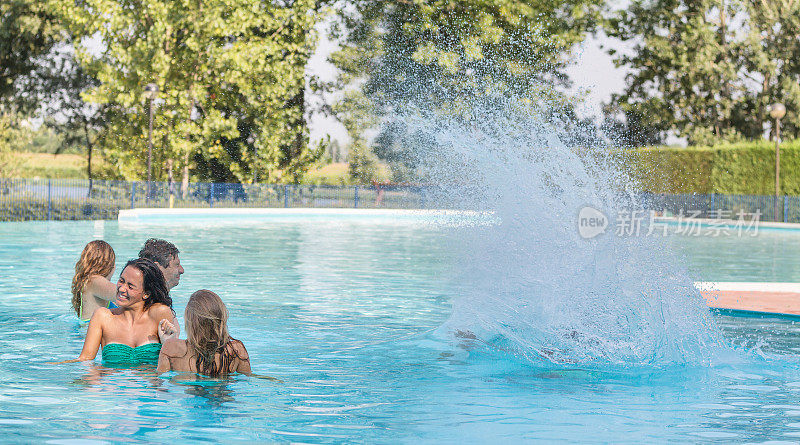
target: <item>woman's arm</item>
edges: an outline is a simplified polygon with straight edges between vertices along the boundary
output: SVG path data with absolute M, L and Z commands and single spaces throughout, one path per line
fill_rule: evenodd
M 151 318 L 157 322 L 157 330 L 160 338 L 161 334 L 161 328 L 163 325 L 162 321 L 165 320 L 170 323 L 169 328 L 174 331 L 174 335 L 170 335 L 170 337 L 178 338 L 180 333 L 180 327 L 177 318 L 171 309 L 165 305 L 157 303 L 153 305 L 149 311 L 151 314 Z
M 49 364 L 56 364 L 71 363 L 83 361 L 93 360 L 96 356 L 101 344 L 102 337 L 105 320 L 110 313 L 109 309 L 103 308 L 98 308 L 94 313 L 90 321 L 82 350 L 78 358 L 59 362 L 49 362 Z
M 166 355 L 163 346 L 159 356 L 156 372 L 158 373 L 162 373 L 170 371 L 171 369 L 170 357 L 167 354 Z
M 105 277 L 98 275 L 92 275 L 86 285 L 86 291 L 98 298 L 108 301 L 114 301 L 116 298 L 117 289 L 116 284 L 111 282 Z
M 98 308 L 93 315 L 90 321 L 82 350 L 78 358 L 78 361 L 94 360 L 100 347 L 103 334 L 103 327 L 107 318 L 110 314 L 109 310 L 105 308 Z
M 182 357 L 186 355 L 186 350 L 185 341 L 174 338 L 164 340 L 160 353 L 156 371 L 158 373 L 168 372 L 172 370 L 181 371 L 181 365 L 179 361 L 177 364 L 177 368 L 173 366 L 171 360 L 174 358 Z

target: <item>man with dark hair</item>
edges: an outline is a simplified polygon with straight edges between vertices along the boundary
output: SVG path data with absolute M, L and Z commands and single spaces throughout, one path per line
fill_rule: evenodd
M 163 239 L 159 239 L 151 238 L 146 241 L 139 253 L 139 257 L 148 259 L 154 262 L 161 270 L 164 276 L 168 288 L 171 289 L 178 285 L 180 279 L 180 275 L 184 273 L 184 269 L 181 265 L 178 255 L 179 251 L 175 245 Z

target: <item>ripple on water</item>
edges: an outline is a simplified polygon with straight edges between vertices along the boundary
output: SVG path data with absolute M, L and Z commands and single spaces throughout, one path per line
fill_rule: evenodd
M 35 421 L 24 419 L 23 419 L 0 418 L 0 425 L 24 425 L 33 424 L 34 422 Z
M 775 386 L 767 385 L 730 385 L 726 388 L 730 389 L 747 391 L 766 392 L 770 392 L 779 390 L 780 388 Z
M 734 433 L 719 431 L 702 431 L 700 432 L 691 432 L 688 434 L 695 436 L 706 438 L 715 439 L 730 439 L 740 437 L 740 435 Z
M 113 443 L 108 441 L 95 439 L 55 439 L 44 442 L 48 444 L 59 445 L 103 445 Z

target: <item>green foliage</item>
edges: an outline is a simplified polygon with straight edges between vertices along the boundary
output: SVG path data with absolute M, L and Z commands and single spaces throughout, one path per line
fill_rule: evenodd
M 348 186 L 354 184 L 353 179 L 349 172 L 349 164 L 342 162 L 340 163 L 332 163 L 316 168 L 309 170 L 302 180 L 302 184 L 311 185 L 319 185 Z
M 36 97 L 30 94 L 29 87 L 32 80 L 31 74 L 36 70 L 42 56 L 46 55 L 63 38 L 62 29 L 54 13 L 53 4 L 50 0 L 3 0 L 0 4 L 0 101 L 6 110 L 10 104 L 16 110 L 28 111 L 37 105 Z
M 678 193 L 770 195 L 775 194 L 775 144 L 767 141 L 755 143 L 741 143 L 702 147 L 681 148 L 667 147 L 645 148 L 636 150 L 631 158 L 629 169 L 632 176 L 638 180 L 644 190 L 660 193 Z M 781 194 L 796 196 L 800 194 L 800 141 L 781 144 L 780 162 L 781 166 Z
M 800 136 L 797 113 L 800 109 L 800 41 L 796 38 L 800 33 L 800 2 L 781 0 L 633 0 L 623 9 L 609 19 L 605 27 L 608 34 L 621 40 L 637 42 L 631 52 L 616 54 L 616 64 L 631 69 L 624 92 L 611 98 L 617 108 L 609 111 L 620 114 L 640 128 L 657 131 L 661 136 L 672 130 L 696 145 L 759 139 L 770 122 L 765 108 L 772 102 L 783 102 L 787 108 L 785 132 L 795 138 Z
M 476 75 L 492 75 L 495 80 L 513 80 L 515 84 L 525 84 L 548 77 L 564 81 L 566 77 L 558 70 L 566 65 L 568 52 L 598 23 L 601 2 L 596 0 L 570 0 L 561 2 L 505 0 L 487 2 L 474 0 L 385 2 L 372 0 L 357 0 L 342 11 L 342 25 L 347 32 L 347 38 L 342 51 L 332 59 L 346 73 L 342 79 L 345 83 L 368 74 L 366 91 L 391 95 L 411 95 L 431 86 L 430 81 L 455 87 L 464 80 L 463 74 L 470 68 L 478 70 Z
M 603 2 L 599 0 L 534 1 L 500 0 L 489 2 L 473 0 L 436 1 L 418 0 L 388 2 L 373 0 L 355 0 L 341 10 L 337 28 L 343 40 L 342 49 L 330 58 L 342 73 L 336 86 L 341 90 L 355 85 L 362 98 L 350 92 L 333 110 L 344 121 L 369 121 L 387 123 L 381 118 L 393 115 L 393 107 L 416 102 L 428 107 L 459 110 L 459 103 L 469 103 L 485 86 L 506 92 L 530 92 L 540 84 L 565 85 L 569 82 L 563 72 L 574 45 L 582 40 L 598 23 Z M 407 144 L 398 144 L 391 127 L 384 124 L 381 135 L 375 140 L 375 152 L 401 176 L 409 175 L 410 156 Z M 349 125 L 350 134 L 355 140 L 358 131 L 371 126 Z
M 23 201 L 17 200 L 13 201 L 0 199 L 0 221 L 28 221 L 45 219 L 49 212 L 50 220 L 113 220 L 117 219 L 119 211 L 122 207 L 119 203 L 96 199 L 66 200 L 55 201 L 50 203 L 42 199 L 32 199 Z
M 222 181 L 297 181 L 308 165 L 316 159 L 316 152 L 307 149 L 307 130 L 304 119 L 306 82 L 305 64 L 313 48 L 317 4 L 310 0 L 300 0 L 289 3 L 272 3 L 253 0 L 182 0 L 171 2 L 155 0 L 88 0 L 76 3 L 69 0 L 58 0 L 59 11 L 75 39 L 76 56 L 84 70 L 100 83 L 84 93 L 84 99 L 99 106 L 104 126 L 97 138 L 106 158 L 128 179 L 146 178 L 147 131 L 149 103 L 142 97 L 145 84 L 154 83 L 160 88 L 154 109 L 154 180 L 166 180 L 171 168 L 192 174 L 198 179 Z M 86 50 L 85 42 L 99 37 L 104 48 L 101 54 Z
M 775 145 L 766 141 L 753 144 L 737 144 L 722 146 L 716 149 L 712 173 L 713 188 L 716 193 L 729 194 L 744 194 L 771 195 L 775 193 Z M 800 142 L 781 144 L 780 160 L 781 164 L 781 175 L 780 180 L 781 194 L 800 195 L 800 148 Z
M 19 161 L 15 155 L 16 152 L 29 145 L 33 139 L 33 132 L 27 124 L 26 126 L 26 120 L 20 119 L 17 115 L 9 114 L 0 114 L 0 178 L 5 178 L 18 176 L 19 172 Z
M 711 171 L 714 158 L 714 150 L 703 148 L 691 149 L 670 147 L 640 148 L 631 154 L 632 159 L 630 163 L 632 175 L 644 189 L 653 192 L 682 194 L 687 193 L 712 193 Z
M 349 173 L 356 183 L 363 184 L 369 184 L 378 180 L 378 160 L 374 153 L 363 145 L 354 143 L 349 146 L 348 155 Z

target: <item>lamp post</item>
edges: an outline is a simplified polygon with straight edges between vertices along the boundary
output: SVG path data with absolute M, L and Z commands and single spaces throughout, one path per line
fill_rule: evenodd
M 153 122 L 154 100 L 157 96 L 159 90 L 157 85 L 154 83 L 149 83 L 145 86 L 144 93 L 145 97 L 149 100 L 149 118 L 148 141 L 147 175 L 147 189 L 146 198 L 149 200 L 151 192 L 152 168 L 152 138 Z
M 786 110 L 785 106 L 781 103 L 774 103 L 767 108 L 770 115 L 775 121 L 775 143 L 776 161 L 775 172 L 776 176 L 775 185 L 775 193 L 774 216 L 775 220 L 778 221 L 778 202 L 780 190 L 780 121 L 785 116 Z

